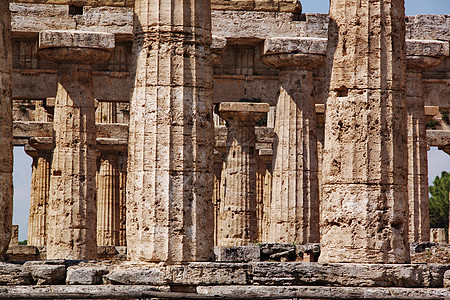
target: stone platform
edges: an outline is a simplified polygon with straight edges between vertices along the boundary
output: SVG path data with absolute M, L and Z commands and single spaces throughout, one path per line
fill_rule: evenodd
M 336 264 L 281 262 L 232 263 L 200 262 L 175 265 L 153 264 L 133 264 L 129 262 L 97 262 L 58 260 L 7 263 L 0 263 L 0 286 L 0 299 L 82 299 L 131 298 L 188 299 L 366 299 L 450 299 L 450 291 L 450 265 L 434 264 Z

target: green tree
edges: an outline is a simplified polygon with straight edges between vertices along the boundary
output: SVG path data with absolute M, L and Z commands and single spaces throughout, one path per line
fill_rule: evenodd
M 429 189 L 431 196 L 429 200 L 430 224 L 431 228 L 448 228 L 449 208 L 449 196 L 450 178 L 450 174 L 444 171 L 441 173 L 441 177 L 437 176 L 436 177 L 433 182 L 433 186 L 429 186 Z

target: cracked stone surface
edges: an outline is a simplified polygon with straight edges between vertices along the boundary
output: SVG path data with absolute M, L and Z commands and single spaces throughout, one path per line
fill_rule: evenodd
M 327 101 L 323 166 L 323 201 L 321 207 L 321 251 L 320 262 L 399 263 L 409 262 L 408 225 L 408 203 L 406 189 L 406 166 L 407 158 L 405 62 L 406 57 L 404 7 L 404 0 L 382 1 L 332 0 L 330 8 L 330 24 L 328 50 L 328 65 L 330 77 L 330 87 Z

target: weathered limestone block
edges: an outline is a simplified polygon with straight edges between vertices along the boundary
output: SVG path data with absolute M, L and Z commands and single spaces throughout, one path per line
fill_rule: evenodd
M 27 245 L 36 246 L 42 246 L 46 245 L 47 208 L 48 204 L 50 183 L 50 174 L 52 155 L 51 151 L 47 150 L 36 150 L 30 147 L 25 148 L 27 154 L 33 158 L 30 203 L 30 210 L 28 226 L 28 230 Z
M 266 242 L 279 243 L 296 243 L 301 244 L 319 242 L 319 199 L 317 142 L 315 101 L 312 95 L 313 83 L 312 70 L 321 67 L 325 61 L 327 39 L 297 38 L 272 38 L 265 40 L 263 62 L 272 67 L 279 69 L 279 96 L 277 105 L 274 132 L 276 137 L 274 146 L 272 196 L 269 214 L 268 234 Z
M 31 274 L 33 279 L 36 283 L 38 285 L 61 284 L 65 284 L 66 274 L 66 268 L 64 260 L 51 260 L 49 261 L 31 261 L 25 262 L 24 266 Z
M 186 2 L 167 0 L 157 5 L 155 1 L 139 0 L 135 4 L 134 40 L 135 66 L 135 82 L 130 107 L 130 127 L 127 189 L 127 244 L 129 258 L 133 261 L 155 261 L 176 262 L 211 260 L 213 255 L 212 164 L 213 144 L 212 101 L 212 65 L 210 52 L 211 36 L 210 2 L 205 0 Z
M 114 38 L 113 34 L 69 31 L 48 31 L 40 33 L 40 47 L 39 54 L 44 58 L 58 63 L 58 88 L 54 112 L 54 147 L 50 183 L 50 192 L 47 218 L 47 259 L 95 259 L 97 255 L 96 240 L 97 215 L 95 198 L 96 186 L 95 178 L 96 170 L 96 136 L 95 113 L 91 64 L 104 62 L 109 56 L 111 50 L 114 46 Z
M 409 242 L 423 242 L 430 241 L 429 204 L 428 181 L 427 146 L 426 131 L 425 101 L 423 93 L 423 79 L 422 72 L 437 66 L 441 62 L 441 58 L 449 55 L 449 46 L 448 42 L 436 41 L 407 40 L 407 57 L 406 61 L 407 65 L 407 107 L 408 153 L 408 180 L 409 218 Z
M 78 285 L 85 285 L 102 284 L 104 275 L 108 274 L 108 268 L 105 266 L 98 266 L 88 265 L 86 266 L 82 265 L 77 266 L 73 266 L 68 268 L 67 270 L 66 283 L 73 285 L 77 284 Z
M 244 246 L 224 247 L 219 246 L 214 248 L 216 257 L 215 261 L 220 262 L 243 262 L 256 261 L 260 261 L 260 246 Z
M 246 246 L 257 241 L 258 225 L 256 217 L 256 175 L 255 128 L 256 122 L 266 115 L 269 110 L 269 105 L 266 103 L 248 103 L 222 102 L 219 106 L 218 111 L 219 115 L 227 121 L 227 149 L 225 163 L 222 176 L 224 183 L 224 194 L 220 209 L 217 227 L 218 227 L 218 246 Z
M 12 101 L 11 97 L 12 73 L 11 24 L 11 17 L 9 9 L 9 2 L 4 0 L 0 0 L 0 188 L 0 259 L 3 260 L 3 256 L 7 250 L 11 237 L 12 224 L 13 186 L 12 180 L 13 158 L 12 115 Z
M 444 274 L 448 268 L 448 265 L 430 264 L 373 264 L 329 263 L 325 264 L 319 263 L 286 263 L 258 262 L 256 263 L 249 263 L 252 268 L 252 272 L 253 284 L 264 285 L 315 285 L 365 287 L 443 287 Z
M 29 271 L 23 266 L 19 264 L 4 263 L 0 263 L 0 285 L 26 285 L 33 284 L 33 280 L 31 275 Z
M 409 263 L 408 224 L 408 203 L 406 191 L 406 123 L 405 60 L 406 56 L 404 10 L 404 0 L 382 1 L 331 0 L 328 50 L 329 92 L 327 101 L 323 169 L 323 200 L 321 208 L 321 262 L 396 263 Z

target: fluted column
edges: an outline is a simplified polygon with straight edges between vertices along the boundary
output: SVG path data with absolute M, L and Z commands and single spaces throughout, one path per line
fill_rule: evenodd
M 210 52 L 211 38 L 211 27 L 210 2 L 206 0 L 180 1 L 176 0 L 137 0 L 135 4 L 134 34 L 135 74 L 134 88 L 130 106 L 130 125 L 127 193 L 127 248 L 129 258 L 133 261 L 163 261 L 167 263 L 210 260 L 213 256 L 212 157 L 213 149 L 212 96 L 212 65 Z
M 272 155 L 262 155 L 258 155 L 257 163 L 256 188 L 257 193 L 256 200 L 257 212 L 256 216 L 258 225 L 257 241 L 261 242 L 267 240 L 269 226 L 270 212 L 270 204 L 272 189 Z
M 99 159 L 99 169 L 97 175 L 97 245 L 118 245 L 119 241 L 120 219 L 120 191 L 119 186 L 120 182 L 119 165 L 119 160 L 118 153 L 110 151 L 109 152 L 103 151 L 102 152 Z
M 0 260 L 2 260 L 10 242 L 12 230 L 13 196 L 13 185 L 12 181 L 13 161 L 12 114 L 12 95 L 11 90 L 12 80 L 11 76 L 12 70 L 11 26 L 11 17 L 9 7 L 9 2 L 5 0 L 0 0 L 0 188 L 0 248 Z
M 47 259 L 96 259 L 97 253 L 96 228 L 97 224 L 96 197 L 96 138 L 95 113 L 91 64 L 100 63 L 108 58 L 111 50 L 114 46 L 114 38 L 113 34 L 70 31 L 42 31 L 39 36 L 40 46 L 39 54 L 43 57 L 58 63 L 58 86 L 54 114 L 54 148 L 51 171 L 47 229 Z
M 388 263 L 406 263 L 410 262 L 408 236 L 408 205 L 406 185 L 407 140 L 406 123 L 405 59 L 406 54 L 404 0 L 383 1 L 379 0 L 331 0 L 328 50 L 329 92 L 326 104 L 325 137 L 323 164 L 323 202 L 321 206 L 321 262 Z
M 127 152 L 119 152 L 119 239 L 118 246 L 127 246 L 126 233 L 126 217 L 127 213 L 126 198 L 126 193 L 127 171 Z
M 52 155 L 51 150 L 37 150 L 30 147 L 26 147 L 26 153 L 31 156 L 33 160 L 32 167 L 31 189 L 30 200 L 30 210 L 28 226 L 28 231 L 27 244 L 33 246 L 46 246 L 47 224 L 47 209 L 49 196 L 50 180 L 50 171 Z
M 279 96 L 277 106 L 274 131 L 275 135 L 273 164 L 273 181 L 267 242 L 307 244 L 319 242 L 319 198 L 318 175 L 317 138 L 317 129 L 315 107 L 315 101 L 312 95 L 313 83 L 312 70 L 322 66 L 325 61 L 326 39 L 296 38 L 273 38 L 265 40 L 263 62 L 279 70 Z
M 448 55 L 448 43 L 439 41 L 433 41 L 407 40 L 407 116 L 408 144 L 408 186 L 409 212 L 409 242 L 426 242 L 430 240 L 429 204 L 427 150 L 426 129 L 426 123 L 423 93 L 423 83 L 422 72 L 437 66 L 440 62 L 442 57 Z
M 257 241 L 258 226 L 256 216 L 256 164 L 255 141 L 255 123 L 269 112 L 269 105 L 265 103 L 244 103 L 222 102 L 219 106 L 218 112 L 221 117 L 226 120 L 228 129 L 227 138 L 227 150 L 223 174 L 224 186 L 224 194 L 220 209 L 220 214 L 218 220 L 218 246 L 244 246 Z

